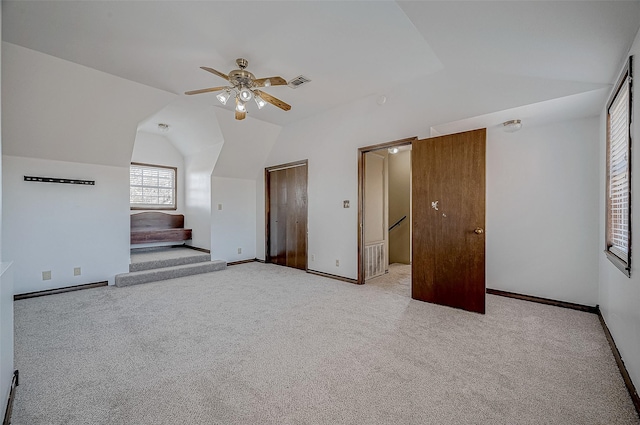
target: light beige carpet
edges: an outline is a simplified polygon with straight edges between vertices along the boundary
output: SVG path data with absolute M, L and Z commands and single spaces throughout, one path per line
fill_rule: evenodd
M 130 256 L 131 263 L 138 263 L 154 261 L 161 261 L 193 256 L 200 255 L 206 255 L 206 253 L 193 249 L 180 246 L 176 246 L 174 247 L 163 247 L 140 249 L 132 249 Z
M 14 425 L 65 424 L 125 424 L 129 425 L 202 424 L 639 424 L 596 315 L 488 295 L 485 316 L 419 302 L 369 285 L 357 286 L 278 266 L 252 263 L 231 267 L 225 271 L 124 288 L 105 287 L 15 302 L 16 365 L 21 375 L 14 411 Z
M 367 280 L 365 284 L 367 285 L 374 286 L 382 290 L 411 298 L 411 265 L 409 264 L 392 263 L 389 266 L 388 272 L 383 275 Z

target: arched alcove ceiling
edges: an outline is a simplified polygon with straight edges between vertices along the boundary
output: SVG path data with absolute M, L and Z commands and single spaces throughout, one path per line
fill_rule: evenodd
M 162 135 L 168 139 L 185 158 L 210 149 L 217 145 L 224 143 L 224 139 L 214 111 L 214 107 L 205 103 L 183 98 L 179 98 L 139 124 L 138 130 L 149 133 Z M 161 123 L 169 125 L 168 131 L 163 131 L 157 126 Z
M 256 173 L 263 165 L 281 130 L 281 126 L 248 117 L 242 122 L 235 120 L 234 115 L 223 109 L 214 107 L 201 100 L 195 100 L 187 98 L 181 98 L 168 105 L 157 113 L 140 123 L 138 131 L 159 135 L 168 139 L 185 158 L 211 151 L 212 147 L 218 149 L 220 153 L 216 160 L 213 175 L 220 177 L 256 179 Z M 164 131 L 157 125 L 161 123 L 169 125 L 168 131 Z

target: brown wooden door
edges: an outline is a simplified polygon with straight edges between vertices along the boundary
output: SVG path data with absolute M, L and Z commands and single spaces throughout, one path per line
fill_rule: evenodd
M 485 164 L 486 128 L 462 133 L 414 141 L 412 149 L 412 214 L 413 222 L 412 255 L 412 298 L 480 313 L 485 313 Z
M 267 214 L 268 218 L 267 239 L 267 262 L 300 269 L 306 270 L 307 263 L 307 168 L 306 163 L 298 165 L 272 167 L 266 170 L 267 188 Z

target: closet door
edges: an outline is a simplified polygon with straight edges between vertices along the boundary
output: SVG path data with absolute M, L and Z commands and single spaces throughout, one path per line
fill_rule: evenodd
M 267 229 L 266 233 L 267 245 L 266 261 L 276 264 L 306 270 L 307 266 L 307 161 L 297 163 L 287 164 L 266 169 L 266 183 Z

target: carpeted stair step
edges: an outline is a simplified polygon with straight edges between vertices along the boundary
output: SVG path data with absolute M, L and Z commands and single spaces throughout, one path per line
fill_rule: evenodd
M 140 271 L 115 275 L 115 285 L 119 287 L 128 286 L 145 283 L 158 281 L 176 278 L 198 274 L 207 273 L 226 269 L 226 262 L 221 260 L 216 260 L 212 261 L 202 262 L 191 264 L 181 265 L 157 269 Z
M 202 253 L 194 253 L 194 255 L 174 258 L 141 262 L 131 263 L 129 267 L 129 272 L 136 272 L 140 271 L 164 268 L 211 261 L 211 257 L 210 254 Z

